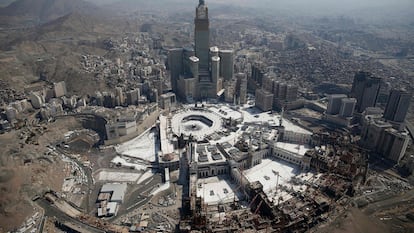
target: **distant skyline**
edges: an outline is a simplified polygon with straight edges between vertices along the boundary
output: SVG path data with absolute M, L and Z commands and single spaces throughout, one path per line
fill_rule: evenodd
M 254 1 L 248 0 L 206 0 L 206 3 L 212 7 L 220 5 L 236 5 L 242 7 L 254 8 L 258 10 L 262 10 L 268 14 L 273 12 L 277 14 L 281 14 L 295 16 L 346 16 L 359 18 L 363 18 L 374 21 L 380 19 L 388 21 L 399 20 L 405 20 L 414 22 L 414 14 L 411 13 L 414 8 L 414 0 L 350 0 L 344 1 L 322 0 L 258 0 Z M 168 5 L 174 3 L 179 4 L 183 8 L 188 6 L 189 9 L 193 9 L 195 4 L 199 0 L 153 0 L 149 2 L 144 0 L 85 0 L 100 5 L 122 3 L 133 4 L 137 6 L 141 3 L 155 5 L 164 3 Z
M 345 1 L 323 0 L 258 0 L 254 1 L 250 0 L 206 0 L 206 3 L 213 9 L 225 5 L 232 5 L 253 10 L 252 15 L 262 16 L 299 17 L 305 17 L 309 16 L 316 17 L 331 17 L 342 16 L 351 17 L 355 19 L 362 19 L 367 22 L 377 22 L 381 23 L 386 22 L 408 23 L 410 24 L 414 23 L 414 15 L 412 12 L 414 8 L 414 0 L 349 0 Z M 101 6 L 109 6 L 126 12 L 139 10 L 141 5 L 146 10 L 154 9 L 172 13 L 179 11 L 194 10 L 194 4 L 198 3 L 198 0 L 98 0 L 83 0 Z M 4 6 L 12 1 L 12 0 L 0 0 L 0 6 Z M 23 1 L 21 0 L 13 0 L 15 1 Z

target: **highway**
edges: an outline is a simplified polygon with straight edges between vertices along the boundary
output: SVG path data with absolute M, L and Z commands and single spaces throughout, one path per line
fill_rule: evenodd
M 371 203 L 363 209 L 363 212 L 369 215 L 371 215 L 377 212 L 383 211 L 389 209 L 396 208 L 400 205 L 411 205 L 414 201 L 414 190 L 410 190 L 402 194 L 377 202 Z

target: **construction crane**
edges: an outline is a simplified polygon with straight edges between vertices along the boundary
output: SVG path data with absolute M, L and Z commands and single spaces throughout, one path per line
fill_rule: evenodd
M 238 167 L 238 169 L 240 173 L 240 186 L 243 186 L 243 178 L 245 178 L 243 175 L 243 167 Z M 248 193 L 247 193 L 245 188 L 243 188 L 243 192 L 245 195 L 245 196 L 247 200 L 249 196 Z
M 254 213 L 256 215 L 258 212 L 263 202 L 263 200 L 261 200 Z
M 233 192 L 233 203 L 237 202 L 236 201 L 236 192 L 242 187 L 241 183 Z M 230 194 L 229 192 L 228 196 Z
M 260 193 L 256 194 L 250 203 L 248 207 L 251 208 L 252 205 L 256 199 L 259 195 L 259 194 Z

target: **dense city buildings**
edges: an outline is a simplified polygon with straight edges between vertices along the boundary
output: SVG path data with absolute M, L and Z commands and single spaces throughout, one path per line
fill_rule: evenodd
M 411 95 L 402 90 L 391 90 L 388 97 L 388 102 L 384 111 L 379 108 L 375 108 L 380 87 L 380 80 L 365 72 L 358 72 L 355 76 L 350 95 L 356 97 L 356 106 L 355 99 L 349 99 L 341 104 L 348 103 L 348 107 L 342 106 L 341 111 L 345 112 L 345 108 L 349 109 L 348 113 L 351 113 L 352 105 L 354 105 L 357 111 L 355 117 L 359 122 L 361 130 L 361 139 L 360 144 L 365 148 L 373 152 L 394 162 L 399 163 L 405 154 L 410 140 L 405 125 L 405 117 L 411 101 Z M 328 109 L 327 113 L 332 112 L 336 112 L 339 99 L 346 100 L 346 96 L 340 95 L 332 95 L 329 100 Z M 332 122 L 332 118 L 326 118 L 327 120 Z
M 407 132 L 404 130 L 402 131 L 394 129 L 391 124 L 383 120 L 380 116 L 372 115 L 365 115 L 362 125 L 361 140 L 361 145 L 365 148 L 383 157 L 391 160 L 396 163 L 399 163 L 406 151 L 410 139 Z

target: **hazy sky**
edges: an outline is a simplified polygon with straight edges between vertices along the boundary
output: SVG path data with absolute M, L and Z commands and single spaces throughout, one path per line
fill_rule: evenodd
M 308 7 L 316 7 L 339 8 L 343 7 L 350 8 L 357 8 L 373 6 L 398 6 L 402 5 L 407 6 L 414 6 L 414 0 L 342 0 L 344 1 L 336 0 L 206 0 L 206 4 L 234 4 L 254 6 L 261 6 L 259 7 L 268 6 L 289 6 L 304 9 Z M 109 3 L 124 2 L 126 1 L 138 3 L 148 1 L 149 0 L 85 0 L 92 2 L 96 4 L 105 4 Z M 198 4 L 198 0 L 160 0 L 157 2 L 180 2 L 185 4 L 194 5 Z
M 207 0 L 207 2 L 214 3 L 228 3 L 253 6 L 264 8 L 263 7 L 276 9 L 279 8 L 288 8 L 291 10 L 310 11 L 308 10 L 317 11 L 322 14 L 326 13 L 329 14 L 329 10 L 341 11 L 345 11 L 363 9 L 367 9 L 380 8 L 386 11 L 393 9 L 407 9 L 414 13 L 414 0 L 342 0 L 344 1 L 336 0 L 254 0 L 256 1 L 248 0 Z

